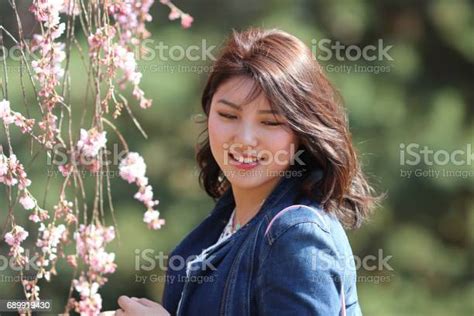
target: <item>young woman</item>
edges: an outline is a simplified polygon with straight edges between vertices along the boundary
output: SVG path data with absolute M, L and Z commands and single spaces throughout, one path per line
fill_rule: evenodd
M 377 199 L 362 172 L 353 147 L 345 113 L 338 96 L 308 48 L 298 38 L 279 30 L 251 29 L 240 33 L 233 33 L 215 63 L 202 96 L 202 106 L 207 119 L 207 133 L 197 152 L 197 160 L 201 169 L 200 180 L 208 195 L 217 200 L 213 210 L 170 254 L 162 306 L 145 299 L 120 297 L 118 315 L 146 314 L 199 315 L 361 315 L 356 289 L 356 273 L 351 248 L 343 228 L 358 228 L 374 206 Z

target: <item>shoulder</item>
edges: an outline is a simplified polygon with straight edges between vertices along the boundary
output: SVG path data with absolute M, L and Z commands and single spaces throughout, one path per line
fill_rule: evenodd
M 317 228 L 315 233 L 322 234 L 331 234 L 331 218 L 327 213 L 315 205 L 294 204 L 278 211 L 277 213 L 266 217 L 263 224 L 264 228 L 263 233 L 267 243 L 272 244 L 287 231 L 293 228 L 294 230 L 299 227 L 310 226 Z
M 346 256 L 352 256 L 352 251 L 347 236 L 342 226 L 336 216 L 327 212 L 315 204 L 295 204 L 277 211 L 272 214 L 265 217 L 260 228 L 261 239 L 259 258 L 262 264 L 271 252 L 276 252 L 284 256 L 286 251 L 290 256 L 298 248 L 306 247 L 315 251 L 319 252 L 323 251 L 326 255 L 332 256 L 334 260 L 339 260 Z

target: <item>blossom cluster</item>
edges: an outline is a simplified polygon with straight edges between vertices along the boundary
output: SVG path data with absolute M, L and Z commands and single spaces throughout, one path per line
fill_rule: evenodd
M 140 40 L 150 37 L 150 33 L 146 30 L 145 23 L 151 21 L 152 17 L 149 13 L 150 8 L 153 4 L 155 0 L 146 0 L 134 1 L 127 0 L 123 1 L 117 1 L 108 7 L 109 13 L 115 20 L 121 30 L 120 35 L 119 43 L 124 46 L 130 44 L 139 46 Z
M 159 218 L 160 213 L 153 208 L 160 203 L 158 200 L 154 200 L 154 196 L 152 186 L 148 184 L 148 178 L 145 176 L 146 172 L 146 165 L 143 158 L 137 152 L 131 152 L 120 162 L 119 169 L 119 173 L 121 177 L 129 183 L 134 183 L 138 186 L 139 190 L 134 196 L 135 198 L 143 203 L 147 209 L 144 215 L 144 220 L 148 225 L 149 228 L 158 229 L 165 223 L 165 220 Z
M 21 113 L 11 110 L 10 103 L 8 100 L 3 99 L 0 103 L 0 119 L 3 120 L 4 124 L 9 125 L 13 123 L 20 128 L 22 133 L 30 133 L 34 125 L 35 121 L 34 119 L 28 119 L 24 117 Z
M 106 244 L 111 242 L 115 237 L 115 232 L 113 226 L 107 227 L 91 224 L 86 226 L 81 224 L 78 231 L 73 235 L 76 242 L 76 250 L 77 254 L 88 267 L 88 274 L 82 273 L 79 279 L 72 280 L 75 289 L 80 295 L 80 301 L 71 300 L 69 304 L 81 315 L 98 315 L 102 306 L 102 299 L 98 291 L 99 287 L 104 284 L 107 280 L 102 274 L 114 273 L 116 268 L 115 259 L 115 254 L 106 252 L 105 249 Z M 73 258 L 67 258 L 76 264 L 77 264 Z
M 0 152 L 0 183 L 13 187 L 13 186 L 18 185 L 19 190 L 24 190 L 31 185 L 31 180 L 29 180 L 23 166 L 16 157 L 13 153 L 9 158 Z
M 16 155 L 11 155 L 9 158 L 0 152 L 0 183 L 12 187 L 17 185 L 20 192 L 18 201 L 25 210 L 30 210 L 34 209 L 34 212 L 28 218 L 34 222 L 39 222 L 49 218 L 48 212 L 39 207 L 36 200 L 27 189 L 31 185 L 31 181 L 28 177 L 23 165 L 17 159 Z
M 194 20 L 192 16 L 186 13 L 185 13 L 174 5 L 170 0 L 160 0 L 161 3 L 168 6 L 170 8 L 170 12 L 168 16 L 169 19 L 172 20 L 180 19 L 181 20 L 181 24 L 183 28 L 187 28 L 191 27 L 192 23 Z
M 73 209 L 72 211 L 73 203 L 64 199 L 62 196 L 59 202 L 56 206 L 54 206 L 55 213 L 54 214 L 54 218 L 57 219 L 64 218 L 68 226 L 69 225 L 75 223 L 79 220 L 77 218 L 73 213 Z
M 9 254 L 13 258 L 15 263 L 19 266 L 24 266 L 28 259 L 23 255 L 24 249 L 20 244 L 28 237 L 29 233 L 25 231 L 23 227 L 16 224 L 11 231 L 5 234 L 4 238 L 6 243 L 11 246 Z
M 64 100 L 55 90 L 64 74 L 64 69 L 62 63 L 66 56 L 64 43 L 58 42 L 57 39 L 61 36 L 65 29 L 65 24 L 60 22 L 59 14 L 62 12 L 69 12 L 69 1 L 65 9 L 65 0 L 34 0 L 30 8 L 37 21 L 42 24 L 42 34 L 35 34 L 31 43 L 31 52 L 39 52 L 39 58 L 31 62 L 36 79 L 40 86 L 39 92 L 40 104 L 43 109 L 43 117 L 38 126 L 44 131 L 38 138 L 47 148 L 51 148 L 55 145 L 59 131 L 56 123 L 57 117 L 53 111 L 57 104 Z
M 116 265 L 114 262 L 115 257 L 115 253 L 106 253 L 105 248 L 106 244 L 111 242 L 115 237 L 114 226 L 104 227 L 92 224 L 86 226 L 86 225 L 81 224 L 78 231 L 73 235 L 76 242 L 76 251 L 79 256 L 90 268 L 92 272 L 99 274 L 112 273 L 115 271 Z
M 83 274 L 77 279 L 73 280 L 73 285 L 75 289 L 80 295 L 80 299 L 78 302 L 71 298 L 69 305 L 72 308 L 81 315 L 98 315 L 102 307 L 102 298 L 98 292 L 99 286 L 99 282 L 89 282 Z
M 140 87 L 142 76 L 137 63 L 136 49 L 150 35 L 145 24 L 153 19 L 149 12 L 155 0 L 129 0 L 89 1 L 85 7 L 83 0 L 33 0 L 30 9 L 41 32 L 33 35 L 29 46 L 20 45 L 21 56 L 33 56 L 28 70 L 41 114 L 35 120 L 13 110 L 8 99 L 0 100 L 0 123 L 6 127 L 9 150 L 5 155 L 0 144 L 0 183 L 7 186 L 12 209 L 18 205 L 29 212 L 28 220 L 38 224 L 37 238 L 32 242 L 36 247 L 35 262 L 39 269 L 34 280 L 21 280 L 27 300 L 39 300 L 39 279 L 51 280 L 52 275 L 56 275 L 56 266 L 59 259 L 64 259 L 75 269 L 80 268 L 80 274 L 71 282 L 81 299 L 69 298 L 68 307 L 83 315 L 98 315 L 102 307 L 102 299 L 97 290 L 107 282 L 106 275 L 116 271 L 115 254 L 104 249 L 115 237 L 114 227 L 106 227 L 101 224 L 103 214 L 95 202 L 92 220 L 82 222 L 81 212 L 87 213 L 87 181 L 83 181 L 82 167 L 95 173 L 101 171 L 105 163 L 102 158 L 107 145 L 107 134 L 102 125 L 106 123 L 118 134 L 128 153 L 128 146 L 114 124 L 107 119 L 108 104 L 113 101 L 116 107 L 113 118 L 117 117 L 127 102 L 124 96 L 116 94 L 116 86 L 122 89 L 131 87 L 132 95 L 144 110 L 153 104 Z M 53 206 L 54 216 L 42 208 L 30 191 L 31 182 L 24 168 L 11 148 L 9 125 L 16 125 L 22 133 L 39 142 L 52 158 L 56 157 L 57 145 L 65 146 L 70 161 L 58 167 L 63 177 L 59 202 Z M 70 102 L 70 82 L 69 51 L 77 47 L 75 26 L 80 24 L 88 40 L 88 72 L 93 83 L 87 85 L 85 96 L 87 105 L 89 98 L 99 101 L 89 103 L 94 107 L 93 120 L 90 128 L 82 128 L 77 142 L 71 139 L 75 132 L 70 124 L 76 121 L 71 114 L 80 112 Z M 134 183 L 139 190 L 133 196 L 147 208 L 142 218 L 149 228 L 157 230 L 165 223 L 156 207 L 160 201 L 154 199 L 153 189 L 146 175 L 147 166 L 139 153 L 129 152 L 119 165 L 120 176 L 129 183 Z M 10 247 L 10 255 L 22 270 L 31 259 L 21 245 L 29 235 L 28 231 L 16 224 L 15 217 L 11 213 L 11 230 L 5 234 L 4 240 Z M 191 27 L 193 17 L 177 8 L 170 0 L 159 0 L 170 9 L 169 20 L 180 19 L 183 28 Z M 95 201 L 103 201 L 105 182 L 96 179 Z M 83 209 L 79 203 L 75 205 L 66 199 L 69 192 L 74 192 L 74 200 L 83 202 Z M 75 254 L 65 254 L 68 242 L 75 242 Z M 107 190 L 110 195 L 110 184 L 107 177 Z M 63 133 L 69 131 L 69 139 Z M 72 15 L 81 15 L 76 20 Z M 23 43 L 23 38 L 19 38 L 18 43 Z M 21 31 L 21 20 L 17 28 Z M 48 191 L 50 177 L 48 172 Z M 16 9 L 12 1 L 12 8 Z
M 96 157 L 101 149 L 105 148 L 107 140 L 105 131 L 100 132 L 93 128 L 87 132 L 84 128 L 80 130 L 80 138 L 77 143 L 77 147 L 80 152 L 89 157 Z
M 108 25 L 97 29 L 94 33 L 89 35 L 88 39 L 89 49 L 89 56 L 93 59 L 97 59 L 98 64 L 106 67 L 106 74 L 107 78 L 116 78 L 118 74 L 117 70 L 120 70 L 123 74 L 121 78 L 117 80 L 121 89 L 125 88 L 127 82 L 133 85 L 133 95 L 139 102 L 140 107 L 145 109 L 150 107 L 152 103 L 151 99 L 145 98 L 143 90 L 139 86 L 142 75 L 137 69 L 137 62 L 133 51 L 133 47 L 115 40 L 116 33 L 124 34 L 120 28 Z M 103 103 L 106 104 L 113 96 L 109 93 Z M 109 91 L 113 90 L 112 82 L 109 79 Z
M 21 194 L 19 200 L 19 202 L 25 210 L 32 210 L 33 208 L 33 213 L 29 215 L 29 220 L 30 220 L 36 223 L 45 221 L 46 220 L 50 218 L 47 210 L 40 208 L 36 200 L 31 194 L 28 190 L 24 190 Z
M 54 264 L 57 260 L 58 254 L 58 247 L 61 241 L 65 242 L 68 238 L 68 232 L 65 225 L 61 224 L 56 226 L 52 223 L 47 226 L 44 225 L 44 223 L 40 223 L 39 233 L 40 231 L 39 237 L 35 245 L 40 248 L 42 252 L 42 256 L 40 258 L 36 263 L 40 269 L 37 276 L 40 279 L 44 277 L 49 282 L 51 272 L 55 274 Z M 52 268 L 48 270 L 47 269 L 51 264 Z
M 74 165 L 78 166 L 82 166 L 91 172 L 98 172 L 101 167 L 100 159 L 99 155 L 100 151 L 106 148 L 107 139 L 106 135 L 106 131 L 99 132 L 96 128 L 91 128 L 90 130 L 80 129 L 80 137 L 74 149 L 70 154 L 71 161 L 70 162 L 59 165 L 58 168 L 62 175 L 66 177 L 73 171 Z
M 26 298 L 30 300 L 35 301 L 40 300 L 39 295 L 40 290 L 39 286 L 35 285 L 37 284 L 37 280 L 36 279 L 34 280 L 23 279 L 22 282 L 26 294 Z

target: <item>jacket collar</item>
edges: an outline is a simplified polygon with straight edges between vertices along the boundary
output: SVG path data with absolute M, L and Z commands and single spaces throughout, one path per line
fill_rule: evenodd
M 267 213 L 273 213 L 272 210 L 278 210 L 282 207 L 296 203 L 296 198 L 298 198 L 299 186 L 302 181 L 301 173 L 300 176 L 294 175 L 281 177 L 275 187 L 271 192 L 262 205 L 259 211 L 244 227 L 256 221 Z M 216 216 L 218 220 L 225 224 L 228 220 L 235 206 L 235 202 L 232 190 L 232 188 L 228 188 L 217 202 L 211 214 L 212 216 Z

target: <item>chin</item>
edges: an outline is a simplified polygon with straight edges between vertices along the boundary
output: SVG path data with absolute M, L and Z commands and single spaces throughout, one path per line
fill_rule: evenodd
M 236 187 L 244 189 L 254 189 L 259 187 L 271 181 L 277 179 L 274 177 L 266 177 L 264 178 L 256 176 L 236 176 L 228 178 L 228 180 L 233 187 Z

